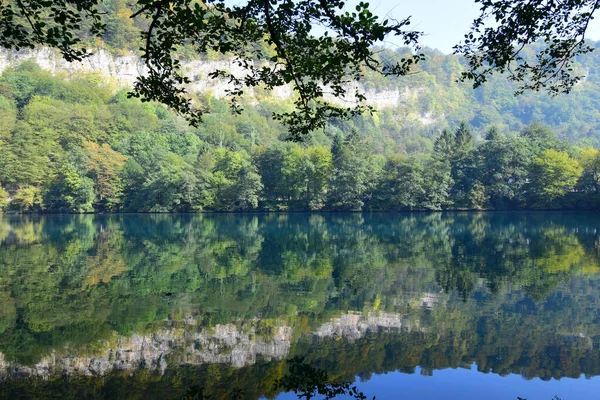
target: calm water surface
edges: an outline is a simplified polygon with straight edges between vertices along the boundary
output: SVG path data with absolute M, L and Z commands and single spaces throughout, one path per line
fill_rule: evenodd
M 348 382 L 370 398 L 385 399 L 552 399 L 556 394 L 563 400 L 600 398 L 600 367 L 600 213 L 526 213 L 168 215 L 0 217 L 0 398 L 117 398 L 122 399 L 243 398 L 296 398 L 291 389 L 313 385 L 337 388 Z

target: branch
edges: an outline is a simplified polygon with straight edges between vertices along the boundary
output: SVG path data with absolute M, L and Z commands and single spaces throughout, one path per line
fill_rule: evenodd
M 17 0 L 17 3 L 22 13 L 25 17 L 32 29 L 41 41 L 43 41 L 44 35 L 40 31 L 35 25 L 31 19 L 28 11 L 27 10 L 28 7 L 25 7 L 21 0 Z
M 162 13 L 162 4 L 156 3 L 157 10 L 152 19 L 148 29 L 146 40 L 146 58 L 145 62 L 148 67 L 151 67 L 151 57 L 148 56 L 148 53 L 150 53 L 152 36 L 152 32 L 154 29 L 156 24 L 160 18 Z
M 275 29 L 272 23 L 270 12 L 270 7 L 269 0 L 263 0 L 263 6 L 265 14 L 265 21 L 273 42 L 279 51 L 281 55 L 286 61 L 296 85 L 299 89 L 299 94 L 305 107 L 308 107 L 308 100 L 305 95 L 304 91 L 305 89 L 303 84 L 300 79 L 296 75 L 292 60 L 289 57 L 282 42 L 279 40 L 278 33 Z
M 135 18 L 144 12 L 150 9 L 158 6 L 165 2 L 166 1 L 157 1 L 157 2 L 149 4 L 143 7 L 139 10 L 131 15 L 129 18 L 133 19 Z

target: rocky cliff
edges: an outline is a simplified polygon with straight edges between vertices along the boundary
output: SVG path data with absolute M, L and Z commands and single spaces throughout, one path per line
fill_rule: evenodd
M 101 49 L 82 61 L 69 63 L 63 59 L 57 51 L 46 48 L 40 48 L 34 50 L 17 52 L 0 49 L 0 74 L 8 68 L 16 66 L 27 60 L 33 61 L 53 74 L 64 73 L 69 76 L 85 73 L 92 73 L 97 74 L 108 83 L 121 87 L 131 87 L 138 76 L 145 74 L 147 69 L 136 55 L 113 55 L 105 50 Z M 209 73 L 218 70 L 226 70 L 237 76 L 243 76 L 246 72 L 232 60 L 212 61 L 189 60 L 181 63 L 185 74 L 193 81 L 187 89 L 193 93 L 203 93 L 210 92 L 214 97 L 223 98 L 232 87 L 226 80 L 208 79 Z M 364 91 L 367 98 L 367 103 L 377 108 L 391 107 L 403 102 L 416 100 L 422 94 L 422 90 L 407 87 L 384 90 L 370 90 Z M 348 96 L 342 99 L 334 97 L 325 90 L 325 99 L 333 103 L 346 106 L 356 105 L 355 88 L 349 88 Z M 271 94 L 275 98 L 283 99 L 292 97 L 293 93 L 289 86 L 275 88 Z M 426 113 L 422 115 L 415 115 L 410 117 L 418 119 L 425 125 L 432 124 L 444 116 L 436 116 L 430 113 Z M 250 88 L 247 93 L 253 93 Z

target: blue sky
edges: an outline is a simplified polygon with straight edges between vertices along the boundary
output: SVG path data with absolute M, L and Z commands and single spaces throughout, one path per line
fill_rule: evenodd
M 426 34 L 421 41 L 422 45 L 438 49 L 446 53 L 452 53 L 452 46 L 460 42 L 469 29 L 472 22 L 479 14 L 479 6 L 472 0 L 362 0 L 369 2 L 371 10 L 376 14 L 382 17 L 388 15 L 398 20 L 410 15 L 413 28 Z M 597 20 L 592 22 L 588 31 L 588 38 L 595 40 L 600 40 L 600 14 Z M 360 0 L 348 0 L 349 12 Z M 392 38 L 390 45 L 394 45 Z
M 452 46 L 460 42 L 469 29 L 474 18 L 478 16 L 479 6 L 472 0 L 361 0 L 369 2 L 371 10 L 382 18 L 388 16 L 399 20 L 412 15 L 412 27 L 425 33 L 421 41 L 422 45 L 438 49 L 446 53 L 452 53 Z M 588 38 L 595 40 L 600 40 L 600 14 L 597 21 L 593 21 L 588 30 Z M 351 11 L 360 0 L 347 0 L 347 10 Z M 389 38 L 387 45 L 392 47 L 402 42 L 394 42 L 394 38 Z M 244 0 L 229 0 L 229 4 L 242 4 Z
M 411 26 L 415 29 L 425 33 L 421 41 L 422 45 L 439 49 L 446 53 L 452 52 L 452 46 L 458 43 L 468 31 L 472 22 L 478 15 L 479 9 L 473 0 L 374 0 L 369 2 L 371 10 L 381 17 L 388 16 L 399 20 L 411 15 Z M 349 10 L 360 1 L 350 0 L 347 5 Z M 389 38 L 391 42 L 386 44 L 393 46 L 393 38 Z

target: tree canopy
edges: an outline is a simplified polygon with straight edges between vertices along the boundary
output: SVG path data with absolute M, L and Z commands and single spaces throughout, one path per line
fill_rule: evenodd
M 455 121 L 464 114 L 459 112 L 433 125 L 419 125 L 397 116 L 410 112 L 407 104 L 381 110 L 376 116 L 362 115 L 346 120 L 330 119 L 325 128 L 311 133 L 302 144 L 286 142 L 287 130 L 269 116 L 272 111 L 291 109 L 292 98 L 275 103 L 267 97 L 245 102 L 247 109 L 241 116 L 232 116 L 225 101 L 205 96 L 211 112 L 196 129 L 157 103 L 143 103 L 138 99 L 128 98 L 123 90 L 113 94 L 95 83 L 92 76 L 53 76 L 34 64 L 26 62 L 0 75 L 0 120 L 5 121 L 0 139 L 0 212 L 34 213 L 250 211 L 368 211 L 482 209 L 600 209 L 598 149 L 600 122 L 590 125 L 588 133 L 576 129 L 587 114 L 578 114 L 578 108 L 563 107 L 562 114 L 571 131 L 559 131 L 525 118 L 513 129 Z M 439 109 L 448 109 L 462 99 L 461 107 L 471 108 L 481 100 L 459 97 L 445 103 L 443 86 L 437 87 Z M 585 91 L 569 98 L 579 105 L 598 91 L 592 75 Z M 516 103 L 494 118 L 501 124 L 524 106 L 533 107 L 534 103 Z M 484 110 L 498 110 L 492 105 L 483 105 Z M 509 95 L 496 99 L 503 102 L 514 97 Z M 421 107 L 419 100 L 412 107 Z
M 475 0 L 481 7 L 481 14 L 474 22 L 470 33 L 466 35 L 464 43 L 455 47 L 457 53 L 464 54 L 468 61 L 469 67 L 462 75 L 463 79 L 473 80 L 474 86 L 478 87 L 494 72 L 508 73 L 509 78 L 520 83 L 519 92 L 531 89 L 535 90 L 546 89 L 552 93 L 569 92 L 580 79 L 579 75 L 573 74 L 572 61 L 575 56 L 587 53 L 594 49 L 586 43 L 586 32 L 595 12 L 600 8 L 600 2 L 592 0 L 550 1 L 526 0 Z M 539 41 L 544 42 L 547 46 L 535 54 L 527 53 L 526 46 Z
M 247 87 L 263 86 L 268 89 L 290 84 L 297 94 L 293 111 L 276 113 L 275 117 L 287 123 L 291 139 L 302 139 L 306 133 L 323 127 L 329 117 L 349 117 L 370 109 L 364 103 L 364 96 L 352 83 L 362 79 L 368 69 L 386 75 L 406 75 L 417 62 L 424 60 L 417 44 L 421 33 L 410 28 L 410 18 L 397 21 L 375 17 L 367 2 L 360 2 L 353 11 L 345 11 L 346 2 L 341 0 L 248 0 L 234 7 L 221 0 L 136 0 L 128 3 L 129 17 L 140 25 L 141 56 L 147 66 L 147 73 L 139 77 L 130 95 L 149 101 L 159 101 L 187 116 L 191 124 L 197 124 L 207 110 L 192 102 L 184 86 L 190 79 L 181 71 L 179 52 L 183 47 L 198 53 L 213 51 L 231 56 L 248 72 L 243 76 L 236 76 L 225 70 L 214 71 L 211 76 L 225 78 L 235 85 L 230 91 L 232 110 L 239 111 L 239 98 Z M 579 78 L 571 72 L 571 58 L 591 50 L 584 42 L 587 25 L 600 4 L 591 0 L 556 2 L 493 0 L 476 0 L 481 6 L 482 14 L 475 22 L 464 43 L 456 47 L 456 52 L 465 55 L 469 63 L 462 76 L 479 86 L 494 72 L 509 72 L 511 78 L 521 83 L 519 90 L 547 88 L 551 92 L 569 91 Z M 88 44 L 113 29 L 100 0 L 16 0 L 0 3 L 0 46 L 11 49 L 31 48 L 41 45 L 58 48 L 67 61 L 81 60 L 89 55 Z M 374 47 L 389 35 L 398 36 L 413 52 L 393 63 L 379 56 Z M 333 105 L 322 98 L 326 90 L 339 97 L 351 95 L 359 102 L 349 107 Z M 524 47 L 541 39 L 548 45 L 535 55 L 523 54 Z

